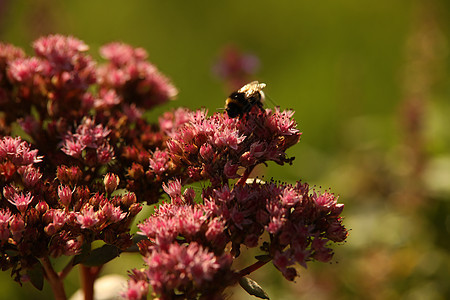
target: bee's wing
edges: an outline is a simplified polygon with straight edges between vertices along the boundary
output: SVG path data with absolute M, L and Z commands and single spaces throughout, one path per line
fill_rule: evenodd
M 237 91 L 241 93 L 245 93 L 245 94 L 247 98 L 251 98 L 254 94 L 259 93 L 262 95 L 263 95 L 262 89 L 264 89 L 266 85 L 267 84 L 261 83 L 258 82 L 258 81 L 254 81 L 245 85 L 240 89 Z

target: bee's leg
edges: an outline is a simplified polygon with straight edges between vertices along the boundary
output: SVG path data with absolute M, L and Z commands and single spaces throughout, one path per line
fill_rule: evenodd
M 265 113 L 265 110 L 262 103 L 263 102 L 259 102 L 258 101 L 257 106 L 262 113 Z

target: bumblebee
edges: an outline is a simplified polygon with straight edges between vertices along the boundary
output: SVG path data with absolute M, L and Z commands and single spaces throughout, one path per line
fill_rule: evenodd
M 265 88 L 266 84 L 254 81 L 245 85 L 238 90 L 230 94 L 226 101 L 225 105 L 225 109 L 227 113 L 230 118 L 241 117 L 252 109 L 252 107 L 256 105 L 259 109 L 263 110 L 263 103 L 265 96 L 262 90 Z

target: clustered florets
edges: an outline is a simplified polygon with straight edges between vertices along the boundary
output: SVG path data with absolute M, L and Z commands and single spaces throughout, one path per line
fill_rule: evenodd
M 108 63 L 98 65 L 86 53 L 88 46 L 76 38 L 53 35 L 37 39 L 33 45 L 36 56 L 27 57 L 23 51 L 8 44 L 0 44 L 0 184 L 2 191 L 0 202 L 0 264 L 3 270 L 11 268 L 15 279 L 20 282 L 41 259 L 49 256 L 78 255 L 77 263 L 83 263 L 94 240 L 102 240 L 123 252 L 131 245 L 130 224 L 141 208 L 141 203 L 156 204 L 166 192 L 171 202 L 158 205 L 153 215 L 139 225 L 139 234 L 145 237 L 138 245 L 147 267 L 141 270 L 133 270 L 124 296 L 129 299 L 143 299 L 151 286 L 153 294 L 165 300 L 174 297 L 220 299 L 222 291 L 252 270 L 234 271 L 233 261 L 240 253 L 242 247 L 260 247 L 263 255 L 277 267 L 287 279 L 292 280 L 298 275 L 293 266 L 297 263 L 305 267 L 309 260 L 329 261 L 333 254 L 328 243 L 344 241 L 347 235 L 340 216 L 343 207 L 333 194 L 312 192 L 307 184 L 299 183 L 293 185 L 249 180 L 250 173 L 257 165 L 272 161 L 280 165 L 293 162 L 285 151 L 299 141 L 301 135 L 290 111 L 253 109 L 241 118 L 231 118 L 221 112 L 208 116 L 205 110 L 191 111 L 181 108 L 163 114 L 156 125 L 144 118 L 143 111 L 172 99 L 178 91 L 148 60 L 145 50 L 118 43 L 110 43 L 99 50 Z M 194 189 L 183 190 L 183 186 L 196 181 L 208 181 L 211 185 L 204 189 L 200 201 L 196 201 Z M 11 137 L 21 133 L 15 124 L 21 127 L 23 137 Z

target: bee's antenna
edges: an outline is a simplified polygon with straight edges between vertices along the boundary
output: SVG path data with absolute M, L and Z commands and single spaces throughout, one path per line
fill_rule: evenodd
M 265 94 L 266 98 L 270 101 L 272 105 L 276 107 L 276 106 L 280 106 L 272 99 L 274 98 L 270 97 L 266 92 Z

